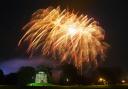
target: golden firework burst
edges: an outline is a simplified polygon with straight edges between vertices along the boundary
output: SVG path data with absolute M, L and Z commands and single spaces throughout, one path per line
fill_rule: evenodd
M 19 45 L 24 42 L 28 41 L 29 42 L 29 46 L 27 50 L 32 54 L 36 50 L 41 50 L 43 56 L 44 55 L 51 55 L 60 59 L 61 59 L 61 62 L 68 61 L 72 61 L 72 62 L 77 68 L 81 67 L 83 63 L 92 62 L 98 63 L 97 62 L 97 56 L 99 56 L 102 58 L 101 59 L 105 57 L 105 52 L 109 45 L 104 41 L 104 37 L 105 33 L 102 27 L 98 25 L 98 23 L 92 18 L 88 18 L 88 16 L 83 14 L 79 15 L 73 12 L 66 9 L 62 10 L 58 7 L 56 8 L 51 8 L 41 9 L 37 11 L 32 15 L 32 19 L 30 21 L 23 29 L 27 30 L 26 31 L 26 32 L 22 38 L 19 42 Z

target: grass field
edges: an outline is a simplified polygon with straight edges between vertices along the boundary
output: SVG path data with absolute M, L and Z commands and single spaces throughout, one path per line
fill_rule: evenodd
M 4 85 L 0 85 L 0 89 L 128 89 L 128 85 L 81 85 L 67 86 L 55 85 L 51 85 L 37 86 L 16 86 Z

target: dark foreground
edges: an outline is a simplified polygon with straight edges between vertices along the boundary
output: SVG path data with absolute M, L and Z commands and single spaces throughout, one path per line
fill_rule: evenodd
M 39 86 L 41 87 L 37 86 L 39 87 L 29 86 L 18 86 L 4 85 L 0 85 L 0 89 L 128 89 L 128 85 L 88 85 L 84 86 L 82 85 L 68 86 L 62 86 L 58 85 L 52 86 Z

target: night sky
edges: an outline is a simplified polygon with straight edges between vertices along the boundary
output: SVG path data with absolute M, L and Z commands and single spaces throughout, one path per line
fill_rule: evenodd
M 104 64 L 108 66 L 118 66 L 126 70 L 127 72 L 128 68 L 128 54 L 127 49 L 128 51 L 128 45 L 127 41 L 128 37 L 128 16 L 127 11 L 128 11 L 127 7 L 128 7 L 127 3 L 122 0 L 0 0 L 0 62 L 8 60 L 12 60 L 13 58 L 17 58 L 28 57 L 28 56 L 24 49 L 17 46 L 18 42 L 22 36 L 23 34 L 21 30 L 24 25 L 30 20 L 31 16 L 32 13 L 41 8 L 48 8 L 46 7 L 51 6 L 55 7 L 59 5 L 63 8 L 68 8 L 76 10 L 74 11 L 79 11 L 79 13 L 83 13 L 95 18 L 95 20 L 99 21 L 100 25 L 105 29 L 106 33 L 106 40 L 111 46 L 108 51 L 106 61 Z

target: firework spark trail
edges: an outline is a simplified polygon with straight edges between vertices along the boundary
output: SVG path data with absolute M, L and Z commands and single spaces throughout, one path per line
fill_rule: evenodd
M 58 6 L 57 8 L 51 9 L 53 8 L 41 9 L 37 11 L 32 15 L 32 19 L 30 21 L 23 29 L 27 30 L 26 31 L 26 32 L 22 38 L 19 42 L 19 45 L 27 41 L 29 42 L 29 46 L 27 51 L 31 53 L 32 55 L 35 51 L 36 50 L 41 50 L 43 56 L 44 55 L 52 55 L 52 57 L 61 59 L 61 62 L 65 62 L 72 61 L 74 65 L 78 68 L 80 68 L 81 67 L 83 63 L 91 62 L 95 62 L 97 65 L 97 56 L 100 56 L 102 60 L 105 56 L 105 52 L 109 45 L 104 41 L 104 37 L 105 33 L 104 31 L 93 18 L 88 18 L 88 16 L 86 15 L 78 15 L 78 14 L 73 12 L 66 9 L 65 8 L 62 12 Z

